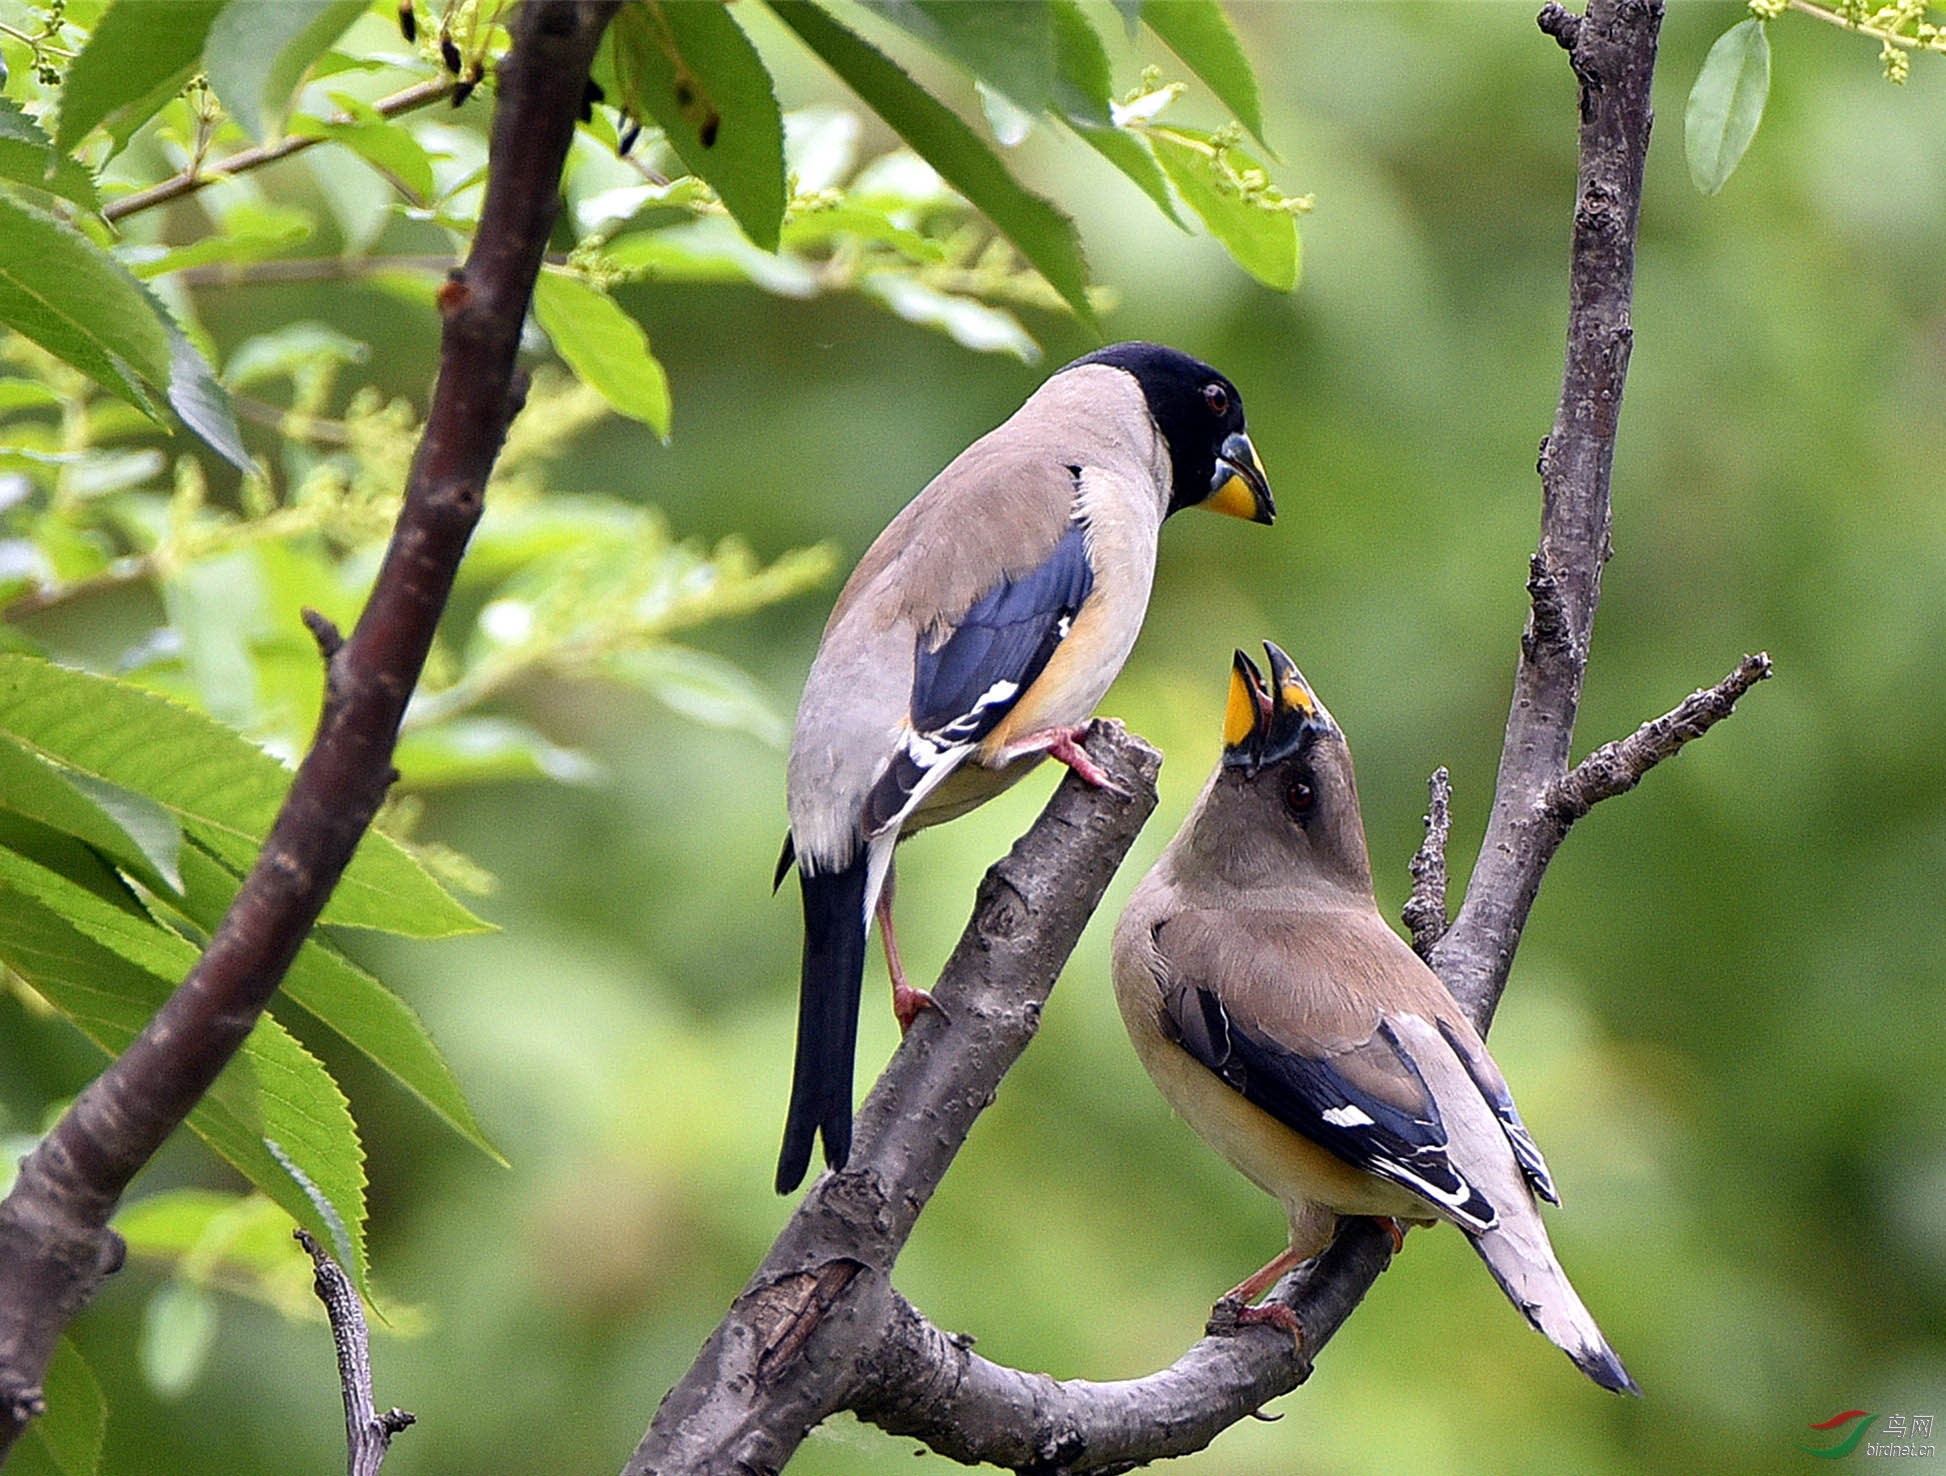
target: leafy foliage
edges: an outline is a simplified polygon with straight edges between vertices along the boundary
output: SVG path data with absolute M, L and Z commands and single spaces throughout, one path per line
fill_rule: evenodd
M 1754 137 L 1763 115 L 1770 87 L 1769 24 L 1790 8 L 1879 41 L 1882 72 L 1887 80 L 1901 85 L 1908 77 L 1913 51 L 1946 53 L 1946 29 L 1928 19 L 1933 7 L 1925 0 L 1900 0 L 1879 6 L 1868 0 L 1839 0 L 1830 6 L 1810 0 L 1748 0 L 1750 18 L 1731 27 L 1712 46 L 1689 94 L 1685 114 L 1685 149 L 1693 182 L 1701 193 L 1712 196 L 1722 189 Z

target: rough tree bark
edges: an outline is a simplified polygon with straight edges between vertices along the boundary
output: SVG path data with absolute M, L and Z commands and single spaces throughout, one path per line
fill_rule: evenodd
M 816 1423 L 842 1409 L 956 1459 L 1039 1473 L 1116 1471 L 1201 1448 L 1225 1428 L 1305 1380 L 1318 1353 L 1390 1260 L 1390 1240 L 1373 1220 L 1346 1220 L 1328 1249 L 1277 1287 L 1303 1327 L 1302 1351 L 1272 1327 L 1216 1327 L 1165 1371 L 1112 1384 L 1060 1380 L 998 1366 L 972 1353 L 969 1339 L 937 1330 L 891 1286 L 895 1257 L 970 1123 L 1030 1036 L 1052 982 L 1111 871 L 1153 802 L 1154 756 L 1137 741 L 1097 725 L 1089 749 L 1134 797 L 1064 783 L 1035 827 L 987 877 L 973 919 L 938 987 L 946 1017 L 922 1016 L 860 1111 L 860 1145 L 846 1170 L 819 1179 L 685 1377 L 667 1394 L 624 1476 L 739 1476 L 779 1470 Z M 1542 523 L 1490 825 L 1457 918 L 1446 926 L 1444 849 L 1450 791 L 1443 770 L 1433 778 L 1427 842 L 1415 859 L 1408 921 L 1415 943 L 1483 1031 L 1490 1023 L 1545 868 L 1573 821 L 1719 721 L 1770 667 L 1766 656 L 1747 657 L 1727 678 L 1570 769 L 1568 760 L 1609 539 L 1609 478 L 1631 340 L 1630 296 L 1661 0 L 1592 0 L 1584 17 L 1549 2 L 1538 22 L 1566 51 L 1579 86 L 1580 126 L 1566 366 L 1558 411 L 1541 453 Z
M 594 51 L 618 0 L 521 6 L 509 56 L 501 71 L 487 192 L 472 253 L 439 294 L 443 326 L 441 369 L 394 536 L 367 604 L 348 640 L 315 615 L 306 617 L 326 657 L 326 692 L 317 733 L 257 862 L 201 959 L 124 1054 L 88 1086 L 29 1157 L 0 1210 L 0 1457 L 43 1405 L 42 1380 L 59 1335 L 122 1260 L 122 1245 L 107 1223 L 126 1187 L 219 1075 L 257 1022 L 394 780 L 391 759 L 400 718 L 414 688 L 468 539 L 483 509 L 485 484 L 523 392 L 515 361 L 521 328 L 557 206 L 559 183 Z

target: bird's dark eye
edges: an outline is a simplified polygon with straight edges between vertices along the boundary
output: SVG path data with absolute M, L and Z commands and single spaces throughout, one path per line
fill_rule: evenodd
M 1292 782 L 1286 794 L 1286 802 L 1291 812 L 1301 818 L 1307 816 L 1314 807 L 1316 799 L 1315 791 L 1311 784 L 1300 778 Z
M 1203 393 L 1206 403 L 1214 416 L 1221 417 L 1227 414 L 1230 404 L 1228 392 L 1221 384 L 1212 383 L 1206 386 Z

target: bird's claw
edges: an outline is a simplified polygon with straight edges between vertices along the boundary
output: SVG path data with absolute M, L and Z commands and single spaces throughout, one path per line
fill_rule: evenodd
M 1126 788 L 1117 783 L 1097 764 L 1088 756 L 1078 740 L 1085 734 L 1085 728 L 1060 731 L 1046 748 L 1047 754 L 1068 767 L 1088 784 L 1125 798 L 1131 794 Z
M 1294 1310 L 1284 1303 L 1275 1301 L 1259 1304 L 1246 1304 L 1234 1296 L 1225 1296 L 1214 1305 L 1206 1330 L 1210 1335 L 1233 1336 L 1242 1328 L 1261 1325 L 1274 1326 L 1290 1334 L 1296 1351 L 1302 1352 L 1304 1342 L 1302 1329 Z
M 903 1036 L 908 1033 L 920 1012 L 927 1009 L 937 1012 L 944 1018 L 944 1012 L 929 991 L 895 983 L 893 990 L 893 1010 Z

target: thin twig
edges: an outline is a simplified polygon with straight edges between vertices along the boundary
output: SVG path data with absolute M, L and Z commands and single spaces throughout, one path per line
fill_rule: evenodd
M 1739 666 L 1714 687 L 1697 691 L 1670 712 L 1645 723 L 1628 737 L 1602 745 L 1549 787 L 1543 800 L 1547 809 L 1561 821 L 1563 827 L 1586 814 L 1597 802 L 1632 790 L 1648 770 L 1731 714 L 1738 699 L 1773 672 L 1767 652 L 1745 657 Z
M 109 202 L 101 213 L 111 223 L 194 193 L 214 183 L 282 160 L 329 139 L 329 135 L 289 135 L 273 143 L 242 150 L 207 168 L 196 161 L 172 178 Z M 387 120 L 421 109 L 452 94 L 457 80 L 443 73 L 372 103 L 374 111 Z M 330 126 L 348 125 L 357 121 L 348 114 L 338 113 L 325 120 Z
M 1413 947 L 1423 957 L 1427 957 L 1449 926 L 1446 908 L 1448 880 L 1446 849 L 1450 832 L 1451 783 L 1448 770 L 1440 765 L 1430 777 L 1428 810 L 1424 820 L 1426 836 L 1409 865 L 1413 885 L 1401 917 L 1411 934 Z
M 348 1476 L 377 1476 L 393 1436 L 415 1423 L 415 1415 L 394 1407 L 380 1414 L 376 1408 L 369 1348 L 369 1332 L 359 1294 L 342 1268 L 310 1233 L 299 1226 L 293 1234 L 314 1261 L 314 1290 L 325 1308 L 333 1335 L 346 1418 Z

